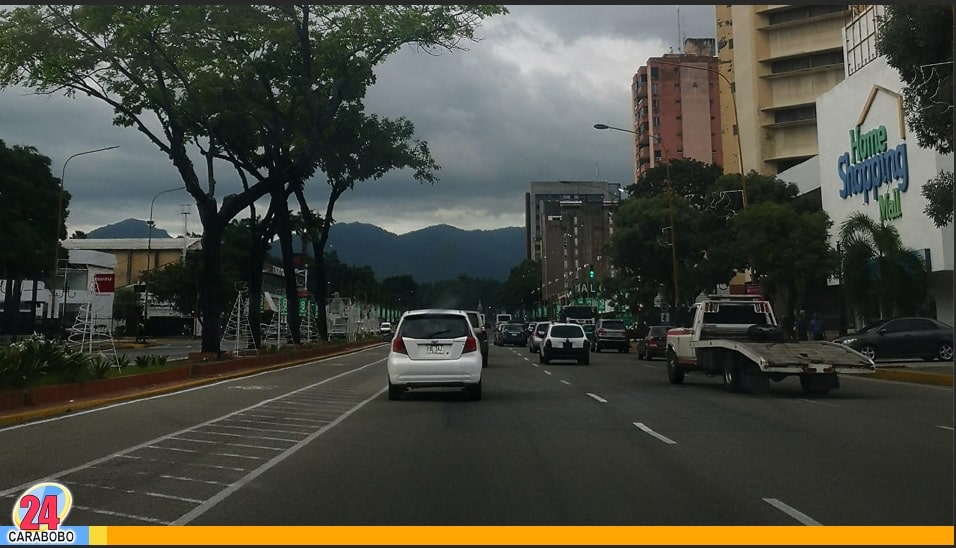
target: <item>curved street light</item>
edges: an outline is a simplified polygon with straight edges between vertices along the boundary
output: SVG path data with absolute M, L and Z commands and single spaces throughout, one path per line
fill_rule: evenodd
M 671 225 L 670 230 L 670 234 L 672 253 L 672 261 L 674 292 L 674 301 L 675 307 L 678 306 L 679 300 L 678 270 L 677 265 L 676 240 L 673 212 L 673 193 L 669 178 L 669 166 L 670 160 L 667 158 L 664 163 L 665 169 L 665 185 L 668 191 L 668 208 L 670 221 Z M 637 135 L 637 132 L 628 129 L 620 128 L 601 123 L 593 124 L 594 128 L 600 130 L 613 130 L 625 132 Z M 650 135 L 664 150 L 665 157 L 670 157 L 666 148 L 663 144 L 659 135 Z
M 152 261 L 151 243 L 153 227 L 154 227 L 153 212 L 155 201 L 161 195 L 167 193 L 185 189 L 185 185 L 168 189 L 158 192 L 153 198 L 151 202 L 149 218 L 147 222 L 148 228 L 147 259 L 147 264 L 146 275 L 144 285 L 144 308 L 142 338 L 144 343 L 146 340 L 149 312 L 149 280 L 151 275 Z M 185 233 L 182 237 L 186 238 Z
M 655 59 L 652 63 L 683 68 L 702 70 L 713 73 L 726 82 L 730 91 L 731 100 L 734 116 L 734 122 L 738 127 L 735 135 L 738 149 L 737 154 L 739 174 L 740 173 L 743 192 L 742 197 L 743 208 L 747 208 L 748 204 L 745 177 L 742 158 L 742 150 L 740 138 L 739 123 L 734 87 L 728 78 L 718 70 L 707 67 L 668 62 Z
M 63 222 L 63 196 L 65 185 L 65 178 L 66 168 L 69 162 L 74 158 L 80 156 L 120 148 L 115 145 L 76 153 L 68 157 L 62 166 L 57 211 L 57 221 L 54 230 L 55 234 L 54 255 L 54 266 L 51 287 L 51 304 L 49 316 L 52 321 L 55 305 L 55 288 L 56 274 L 59 268 L 59 234 L 60 226 Z M 66 278 L 66 272 L 64 268 L 64 314 L 65 312 Z M 60 325 L 62 328 L 63 316 L 61 313 L 59 320 Z

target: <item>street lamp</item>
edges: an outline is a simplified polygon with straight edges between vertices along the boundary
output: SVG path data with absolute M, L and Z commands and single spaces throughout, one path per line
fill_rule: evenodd
M 738 127 L 736 132 L 734 132 L 738 149 L 737 154 L 739 174 L 740 173 L 743 192 L 742 193 L 743 206 L 745 209 L 748 205 L 745 177 L 742 158 L 742 149 L 740 139 L 739 121 L 736 102 L 734 87 L 728 78 L 718 70 L 707 67 L 668 62 L 655 59 L 652 63 L 656 64 L 667 65 L 682 68 L 696 69 L 711 72 L 715 74 L 727 83 L 730 93 L 735 123 Z
M 676 307 L 679 302 L 679 291 L 675 227 L 673 213 L 673 193 L 669 178 L 669 162 L 668 153 L 661 141 L 660 135 L 650 135 L 664 150 L 664 154 L 666 161 L 664 162 L 665 170 L 665 183 L 668 193 L 668 208 L 671 227 L 670 234 L 672 253 L 672 261 L 674 292 L 674 303 Z M 596 129 L 601 130 L 613 130 L 625 132 L 637 135 L 636 131 L 610 126 L 606 124 L 599 123 L 592 126 Z
M 179 186 L 177 187 L 168 189 L 161 191 L 154 196 L 151 202 L 149 220 L 147 221 L 148 229 L 147 258 L 147 264 L 146 275 L 144 285 L 144 304 L 143 327 L 142 338 L 145 343 L 148 323 L 149 307 L 149 286 L 152 264 L 151 242 L 153 227 L 154 227 L 153 212 L 155 202 L 158 197 L 163 194 L 184 189 L 186 186 Z M 184 233 L 183 238 L 187 237 Z
M 63 207 L 63 194 L 65 186 L 65 176 L 66 168 L 70 160 L 78 156 L 90 154 L 119 148 L 119 146 L 110 146 L 76 153 L 68 157 L 62 166 L 57 211 L 57 221 L 54 230 L 55 234 L 54 243 L 54 266 L 51 286 L 51 304 L 49 318 L 53 320 L 53 313 L 56 302 L 54 290 L 56 277 L 56 274 L 59 268 L 59 232 L 63 219 L 62 211 Z M 66 292 L 66 271 L 64 268 L 64 300 Z M 60 314 L 60 324 L 62 328 L 63 314 Z M 64 314 L 65 312 L 65 301 L 64 303 Z

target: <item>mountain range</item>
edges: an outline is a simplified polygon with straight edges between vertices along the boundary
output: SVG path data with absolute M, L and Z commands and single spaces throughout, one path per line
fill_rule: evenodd
M 352 222 L 334 224 L 330 230 L 326 252 L 335 252 L 343 263 L 354 266 L 369 266 L 379 280 L 392 276 L 409 275 L 418 283 L 455 279 L 462 275 L 475 279 L 506 280 L 512 268 L 518 266 L 526 257 L 524 227 L 508 227 L 491 230 L 465 230 L 447 225 L 437 225 L 398 235 L 371 224 Z M 123 221 L 92 230 L 87 234 L 86 238 L 146 238 L 150 234 L 146 221 L 127 219 Z M 153 227 L 152 238 L 166 238 L 170 235 L 165 230 Z M 273 244 L 271 253 L 278 255 L 278 244 Z M 300 242 L 296 239 L 293 244 L 296 251 L 300 250 Z

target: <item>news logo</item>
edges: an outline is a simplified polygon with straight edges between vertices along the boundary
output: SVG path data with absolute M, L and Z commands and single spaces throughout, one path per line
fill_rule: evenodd
M 42 482 L 32 486 L 22 493 L 15 502 L 12 513 L 13 527 L 3 527 L 2 545 L 44 545 L 89 544 L 89 527 L 64 527 L 65 520 L 69 513 L 73 503 L 73 495 L 66 486 L 55 482 Z

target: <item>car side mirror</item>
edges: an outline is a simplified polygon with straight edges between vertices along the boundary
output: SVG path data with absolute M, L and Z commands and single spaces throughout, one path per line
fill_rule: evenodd
M 888 332 L 886 328 L 882 328 L 878 330 L 878 333 L 882 335 L 886 334 Z

